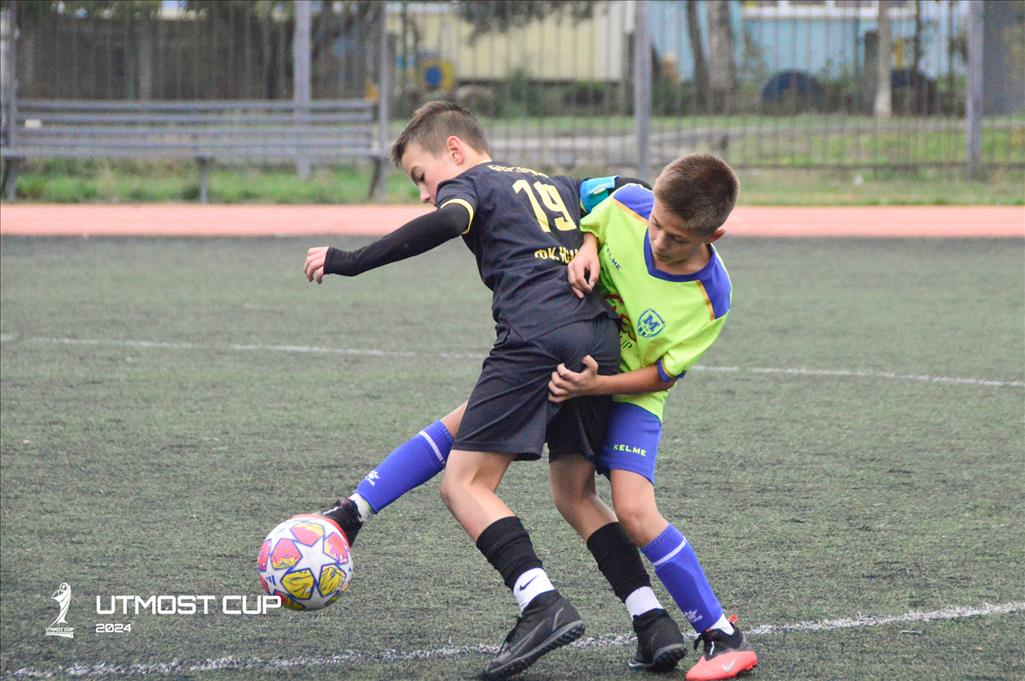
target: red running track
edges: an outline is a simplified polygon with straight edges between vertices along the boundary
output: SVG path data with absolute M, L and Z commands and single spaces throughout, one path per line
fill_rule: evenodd
M 253 236 L 382 235 L 429 210 L 424 206 L 334 205 L 235 205 L 161 204 L 116 205 L 100 204 L 6 204 L 0 207 L 0 235 L 25 236 L 79 236 L 249 237 Z M 726 226 L 730 235 L 746 237 L 979 238 L 1025 239 L 1025 206 L 922 206 L 874 207 L 737 207 Z

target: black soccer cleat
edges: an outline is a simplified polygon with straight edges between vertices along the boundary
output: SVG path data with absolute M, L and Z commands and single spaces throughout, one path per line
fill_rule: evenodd
M 335 506 L 319 513 L 336 523 L 345 536 L 351 548 L 355 540 L 356 536 L 363 524 L 360 520 L 357 505 L 350 499 L 346 498 L 336 502 Z
M 669 672 L 676 668 L 677 664 L 687 653 L 687 645 L 679 627 L 664 609 L 658 608 L 633 618 L 633 627 L 638 639 L 637 650 L 633 660 L 628 663 L 632 669 L 641 669 L 652 672 Z
M 482 680 L 491 681 L 511 677 L 525 670 L 543 655 L 557 648 L 568 644 L 582 636 L 585 626 L 579 614 L 569 601 L 556 591 L 549 591 L 538 595 L 529 603 L 504 641 L 496 657 L 489 661 L 481 675 Z

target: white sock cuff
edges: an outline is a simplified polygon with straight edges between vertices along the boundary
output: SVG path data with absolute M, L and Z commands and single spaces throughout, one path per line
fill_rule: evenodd
M 727 635 L 732 635 L 735 630 L 724 613 L 723 613 L 715 623 L 709 629 L 718 629 L 722 631 Z
M 545 592 L 555 590 L 543 568 L 533 568 L 520 575 L 513 586 L 513 594 L 516 599 L 521 613 L 530 602 L 538 595 Z
M 367 501 L 362 496 L 357 493 L 352 493 L 348 498 L 356 504 L 359 515 L 360 522 L 367 522 L 375 513 L 373 509 Z
M 631 593 L 625 600 L 625 604 L 631 617 L 636 617 L 657 608 L 663 607 L 650 587 L 640 587 Z

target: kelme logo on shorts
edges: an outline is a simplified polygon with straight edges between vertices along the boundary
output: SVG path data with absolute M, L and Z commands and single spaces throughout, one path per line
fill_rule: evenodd
M 665 322 L 657 312 L 653 309 L 649 308 L 641 314 L 638 322 L 637 329 L 640 336 L 646 338 L 652 338 L 660 334 L 665 329 Z

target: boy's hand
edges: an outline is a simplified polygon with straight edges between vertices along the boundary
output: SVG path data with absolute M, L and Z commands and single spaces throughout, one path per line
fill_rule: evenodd
M 593 290 L 600 274 L 600 263 L 596 248 L 586 240 L 584 244 L 567 267 L 569 283 L 575 295 L 582 299 Z
M 591 394 L 593 389 L 597 387 L 598 379 L 597 370 L 599 364 L 588 354 L 582 360 L 584 367 L 582 372 L 574 372 L 568 369 L 564 364 L 560 363 L 557 368 L 552 374 L 548 387 L 550 392 L 549 400 L 555 403 L 560 403 L 575 397 Z
M 322 247 L 314 247 L 309 249 L 306 257 L 304 269 L 306 277 L 309 283 L 315 280 L 318 284 L 322 283 L 327 252 L 329 247 L 326 246 Z

